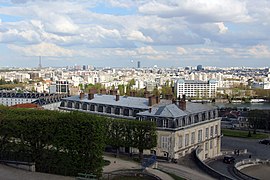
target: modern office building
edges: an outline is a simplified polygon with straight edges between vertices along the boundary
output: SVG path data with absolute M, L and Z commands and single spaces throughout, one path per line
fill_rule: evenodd
M 141 68 L 141 62 L 139 60 L 137 63 L 137 68 Z
M 186 80 L 180 79 L 175 82 L 175 88 L 176 96 L 178 97 L 184 95 L 187 97 L 207 98 L 213 98 L 216 96 L 217 88 L 217 81 L 213 80 L 206 81 L 192 80 Z
M 220 146 L 221 142 L 220 131 L 220 119 L 216 108 L 215 107 L 202 104 L 186 102 L 185 99 L 176 101 L 174 100 L 162 100 L 158 97 L 146 95 L 145 93 L 145 98 L 125 96 L 120 96 L 115 93 L 108 94 L 104 91 L 99 94 L 95 94 L 95 91 L 90 91 L 89 94 L 82 93 L 78 96 L 63 98 L 59 108 L 62 110 L 73 111 L 75 110 L 90 113 L 133 120 L 146 121 L 152 121 L 156 123 L 157 127 L 158 140 L 157 147 L 143 152 L 147 154 L 153 153 L 161 157 L 166 157 L 170 159 L 177 159 L 188 154 L 197 147 L 201 148 L 204 154 L 203 159 L 211 158 L 220 154 Z M 136 153 L 138 150 L 130 148 L 131 152 Z

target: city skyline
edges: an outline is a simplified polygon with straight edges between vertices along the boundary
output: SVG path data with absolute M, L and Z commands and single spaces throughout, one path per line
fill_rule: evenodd
M 270 46 L 268 33 L 270 29 L 270 20 L 268 16 L 270 7 L 270 2 L 266 0 L 255 2 L 246 0 L 236 1 L 229 0 L 215 1 L 196 0 L 192 1 L 131 1 L 113 0 L 93 1 L 89 2 L 84 0 L 58 0 L 54 1 L 36 0 L 0 0 L 0 67 L 37 67 L 39 63 L 39 57 L 42 56 L 42 66 L 70 66 L 76 64 L 88 64 L 100 67 L 136 67 L 139 60 L 142 67 L 151 67 L 155 65 L 159 67 L 178 67 L 202 65 L 207 66 L 228 67 L 232 66 L 261 67 L 269 66 Z

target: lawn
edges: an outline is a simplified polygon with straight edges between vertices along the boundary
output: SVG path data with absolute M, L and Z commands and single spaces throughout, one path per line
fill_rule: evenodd
M 247 131 L 236 130 L 226 129 L 222 129 L 222 134 L 225 136 L 234 137 L 243 138 L 258 139 L 264 139 L 269 137 L 269 135 L 268 134 L 260 133 L 256 132 L 258 133 L 254 134 L 253 133 L 252 129 L 251 131 L 251 137 L 248 137 L 249 132 Z

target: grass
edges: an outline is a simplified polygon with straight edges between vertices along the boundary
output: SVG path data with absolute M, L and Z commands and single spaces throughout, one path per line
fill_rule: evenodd
M 253 133 L 252 129 L 251 131 L 251 137 L 248 136 L 249 132 L 247 131 L 236 130 L 226 129 L 222 129 L 222 133 L 224 136 L 235 137 L 241 138 L 256 139 L 264 139 L 269 137 L 269 135 L 268 134 L 260 133 L 256 132 L 258 133 L 254 134 Z

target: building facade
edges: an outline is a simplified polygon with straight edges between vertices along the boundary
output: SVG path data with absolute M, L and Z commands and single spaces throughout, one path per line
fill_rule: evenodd
M 152 121 L 156 123 L 158 139 L 157 147 L 143 152 L 147 154 L 155 154 L 161 157 L 165 157 L 169 159 L 177 159 L 188 154 L 197 147 L 200 146 L 203 150 L 205 155 L 203 159 L 211 158 L 220 154 L 220 119 L 216 108 L 207 105 L 188 102 L 184 100 L 175 101 L 167 100 L 160 100 L 160 97 L 150 96 L 145 98 L 104 94 L 95 94 L 94 92 L 87 94 L 82 93 L 78 96 L 63 98 L 59 109 L 71 111 L 76 110 L 84 112 L 115 117 L 124 118 L 132 120 L 147 121 Z M 138 152 L 135 148 L 130 150 L 134 153 Z
M 61 99 L 67 97 L 67 95 L 65 94 L 60 94 L 62 95 L 57 94 L 39 93 L 20 93 L 9 91 L 0 91 L 0 104 L 4 105 L 5 106 L 12 106 L 20 104 L 29 104 L 27 103 L 37 104 L 43 107 L 44 109 L 57 110 L 60 104 Z
M 213 98 L 216 96 L 217 88 L 217 81 L 213 80 L 206 81 L 192 80 L 186 80 L 180 79 L 175 82 L 175 88 L 176 96 L 178 97 L 184 95 L 186 95 L 186 97 L 205 98 Z

